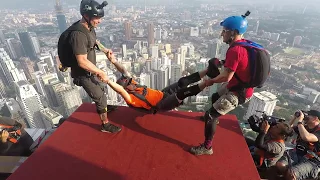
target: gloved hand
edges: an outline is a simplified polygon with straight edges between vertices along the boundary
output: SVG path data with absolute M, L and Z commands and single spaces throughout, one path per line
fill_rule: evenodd
M 217 58 L 213 58 L 208 61 L 209 66 L 208 64 L 208 70 L 206 75 L 211 78 L 214 78 L 220 74 L 220 72 L 218 68 L 221 64 L 219 59 Z

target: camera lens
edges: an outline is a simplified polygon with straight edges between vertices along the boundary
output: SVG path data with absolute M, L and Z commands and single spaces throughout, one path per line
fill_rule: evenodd
M 301 113 L 298 111 L 297 112 L 296 111 L 294 115 L 296 116 L 294 117 L 300 117 Z

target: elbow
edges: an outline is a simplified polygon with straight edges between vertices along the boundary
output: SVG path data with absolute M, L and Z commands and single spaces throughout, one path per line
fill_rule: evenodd
M 308 143 L 309 139 L 306 137 L 308 136 L 303 135 L 301 136 L 300 134 L 300 136 L 303 141 L 307 141 Z
M 232 76 L 227 76 L 225 77 L 224 78 L 224 82 L 230 82 L 230 81 L 232 78 Z
M 86 63 L 83 61 L 78 61 L 78 66 L 84 69 L 86 67 Z

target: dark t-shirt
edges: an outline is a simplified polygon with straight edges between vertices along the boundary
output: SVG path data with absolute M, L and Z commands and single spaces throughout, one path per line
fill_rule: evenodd
M 296 151 L 297 155 L 302 156 L 306 155 L 308 150 L 310 150 L 309 146 L 309 142 L 303 141 L 300 136 L 299 133 L 298 127 L 296 126 L 292 129 L 298 134 L 296 144 Z M 320 152 L 320 141 L 319 143 L 320 137 L 320 130 L 316 131 L 320 126 L 318 126 L 312 129 L 309 129 L 306 125 L 305 128 L 308 132 L 313 134 L 318 138 L 318 142 L 313 143 L 315 146 L 315 152 Z
M 91 47 L 92 49 L 96 41 L 96 35 L 94 30 L 88 31 L 90 40 L 89 42 L 87 37 L 84 33 L 77 31 L 75 31 L 71 32 L 70 37 L 70 43 L 73 49 L 74 54 L 77 55 L 82 55 L 87 54 L 87 59 L 91 61 L 92 63 L 96 65 L 96 56 L 95 51 L 94 49 L 90 50 L 87 48 Z M 71 75 L 74 79 L 74 77 L 82 76 L 87 74 L 87 71 L 78 66 L 76 66 L 71 68 Z

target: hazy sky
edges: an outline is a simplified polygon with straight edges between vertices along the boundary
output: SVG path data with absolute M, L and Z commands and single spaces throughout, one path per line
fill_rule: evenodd
M 265 1 L 255 0 L 240 0 L 242 1 L 236 0 L 147 0 L 145 1 L 149 4 L 154 4 L 154 3 L 158 4 L 163 3 L 180 1 L 181 2 L 190 4 L 191 3 L 195 4 L 204 3 L 213 3 L 211 2 L 217 3 L 221 2 L 226 3 L 231 3 L 233 2 L 238 4 L 242 3 L 245 4 L 249 2 L 253 2 L 257 3 L 257 1 L 260 3 L 271 4 L 275 4 L 275 5 L 280 3 L 283 4 L 292 5 L 298 3 L 308 4 L 311 6 L 317 6 L 319 0 L 304 0 L 303 2 L 300 0 L 269 0 Z M 0 8 L 10 8 L 14 9 L 29 8 L 37 9 L 37 7 L 41 8 L 42 7 L 46 7 L 51 6 L 55 4 L 55 0 L 1 0 L 2 2 Z M 121 3 L 128 3 L 126 2 L 135 3 L 144 3 L 144 0 L 106 0 L 110 3 L 108 4 Z M 77 5 L 82 1 L 80 0 L 60 0 L 62 3 L 66 3 L 72 5 Z M 104 0 L 98 0 L 98 2 L 102 2 Z

